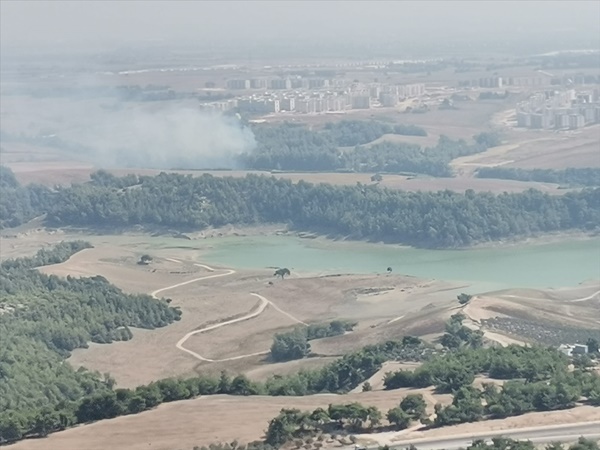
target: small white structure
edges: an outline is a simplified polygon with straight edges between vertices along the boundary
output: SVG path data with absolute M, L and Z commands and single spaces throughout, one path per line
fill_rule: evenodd
M 578 355 L 582 355 L 587 354 L 589 350 L 587 345 L 579 344 L 561 344 L 558 349 L 560 351 L 566 355 L 570 357 Z

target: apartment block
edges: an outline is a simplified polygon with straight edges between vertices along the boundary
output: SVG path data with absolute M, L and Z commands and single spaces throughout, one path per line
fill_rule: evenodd
M 291 89 L 292 84 L 290 79 L 286 78 L 287 79 L 274 79 L 270 80 L 270 87 L 271 89 L 276 90 Z
M 358 95 L 353 95 L 351 101 L 352 109 L 370 109 L 371 107 L 371 98 L 369 94 L 356 94 Z
M 251 79 L 250 82 L 250 88 L 253 89 L 259 89 L 263 90 L 267 89 L 268 84 L 266 79 L 263 79 L 257 78 L 255 79 Z
M 233 90 L 239 90 L 250 89 L 251 85 L 250 80 L 240 79 L 232 79 L 227 81 L 227 88 Z

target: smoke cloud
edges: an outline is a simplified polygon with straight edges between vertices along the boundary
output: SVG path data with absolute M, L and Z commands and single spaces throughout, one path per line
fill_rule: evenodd
M 58 133 L 58 137 L 72 146 L 80 146 L 83 150 L 78 156 L 103 167 L 137 167 L 167 169 L 177 168 L 184 169 L 235 168 L 237 156 L 252 149 L 255 145 L 254 137 L 250 129 L 243 126 L 237 117 L 227 117 L 220 114 L 199 111 L 197 108 L 168 105 L 153 109 L 139 107 L 121 108 L 99 115 L 95 114 L 75 127 Z

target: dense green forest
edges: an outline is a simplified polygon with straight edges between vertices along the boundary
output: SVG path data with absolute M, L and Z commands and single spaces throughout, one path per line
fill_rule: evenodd
M 407 192 L 380 188 L 374 185 L 338 186 L 306 183 L 253 175 L 242 178 L 216 177 L 206 174 L 196 177 L 162 173 L 154 177 L 129 175 L 121 178 L 98 171 L 91 182 L 46 192 L 43 204 L 37 205 L 33 215 L 47 214 L 47 224 L 52 226 L 125 227 L 136 225 L 175 227 L 181 229 L 202 229 L 209 226 L 218 227 L 231 224 L 287 223 L 294 229 L 312 231 L 355 239 L 366 239 L 398 243 L 428 248 L 461 247 L 476 243 L 571 229 L 594 230 L 600 223 L 600 188 L 568 193 L 562 196 L 553 196 L 534 190 L 513 194 L 476 193 L 470 190 L 463 194 L 448 191 L 430 192 Z M 37 193 L 38 186 L 16 187 L 26 193 L 31 189 Z M 6 205 L 5 196 L 0 194 L 0 209 Z
M 39 185 L 31 185 L 24 187 L 20 185 L 11 170 L 3 166 L 0 166 L 0 229 L 7 227 L 14 227 L 30 220 L 40 214 L 47 203 L 50 192 L 46 187 Z
M 538 233 L 574 229 L 593 230 L 600 222 L 600 189 L 554 196 L 531 190 L 523 193 L 497 195 L 468 191 L 464 195 L 448 191 L 415 193 L 381 189 L 375 186 L 347 186 L 315 185 L 304 182 L 294 184 L 290 181 L 251 175 L 244 178 L 219 178 L 208 175 L 195 177 L 164 173 L 154 177 L 140 177 L 139 184 L 127 189 L 93 183 L 58 189 L 47 206 L 47 220 L 50 225 L 109 226 L 154 225 L 193 229 L 230 224 L 287 223 L 298 230 L 309 230 L 358 239 L 382 240 L 422 247 L 459 247 L 478 242 L 527 236 Z M 118 186 L 123 181 L 114 178 Z
M 474 137 L 474 142 L 470 144 L 463 140 L 454 141 L 442 135 L 437 145 L 431 148 L 424 148 L 415 144 L 384 142 L 369 146 L 363 146 L 389 133 L 407 135 L 426 136 L 425 130 L 413 125 L 391 125 L 379 122 L 344 121 L 327 124 L 324 130 L 314 130 L 298 125 L 286 124 L 275 126 L 253 128 L 258 148 L 241 156 L 243 166 L 250 169 L 304 171 L 347 171 L 364 172 L 419 173 L 445 177 L 453 176 L 449 163 L 454 158 L 482 152 L 488 148 L 499 144 L 499 137 L 494 133 L 483 132 Z M 355 147 L 341 149 L 338 147 Z
M 88 395 L 111 392 L 113 381 L 108 377 L 82 369 L 76 371 L 64 362 L 74 348 L 87 348 L 88 342 L 107 343 L 117 340 L 129 340 L 132 336 L 129 327 L 152 328 L 164 326 L 180 318 L 180 311 L 146 295 L 127 295 L 100 276 L 89 278 L 62 278 L 42 274 L 33 267 L 66 261 L 73 253 L 91 246 L 84 242 L 61 243 L 51 250 L 40 250 L 35 257 L 3 261 L 0 265 L 0 333 L 2 344 L 0 348 L 0 442 L 21 437 L 23 433 L 44 434 L 49 422 L 53 430 L 73 424 L 71 406 Z
M 476 175 L 480 178 L 490 178 L 505 179 L 523 181 L 531 181 L 553 183 L 559 184 L 565 186 L 600 186 L 600 168 L 567 168 L 562 170 L 546 169 L 527 169 L 496 167 L 482 167 L 477 170 Z
M 449 164 L 453 159 L 482 152 L 500 143 L 498 136 L 493 133 L 480 133 L 474 137 L 474 144 L 469 144 L 463 140 L 455 141 L 442 135 L 434 148 L 422 148 L 418 145 L 402 143 L 383 142 L 366 147 L 360 145 L 351 151 L 344 153 L 341 158 L 344 164 L 344 168 L 357 172 L 413 173 L 425 174 L 437 177 L 453 177 L 453 172 Z

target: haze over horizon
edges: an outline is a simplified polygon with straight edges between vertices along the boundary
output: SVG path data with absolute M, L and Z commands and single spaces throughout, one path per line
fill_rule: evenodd
M 525 37 L 553 40 L 562 45 L 589 43 L 593 48 L 600 46 L 600 1 L 517 2 L 513 1 L 489 1 L 481 2 L 459 1 L 346 2 L 268 1 L 189 2 L 185 1 L 119 2 L 87 1 L 22 1 L 2 0 L 1 5 L 0 43 L 4 49 L 22 46 L 61 49 L 80 49 L 97 45 L 159 44 L 228 45 L 252 46 L 261 43 L 301 45 L 305 43 L 318 42 L 323 45 L 336 44 L 358 44 L 385 45 L 387 41 L 411 41 L 460 38 L 467 39 L 466 46 L 478 44 L 478 40 L 487 38 L 495 43 Z M 470 43 L 468 38 L 476 35 L 478 39 Z

